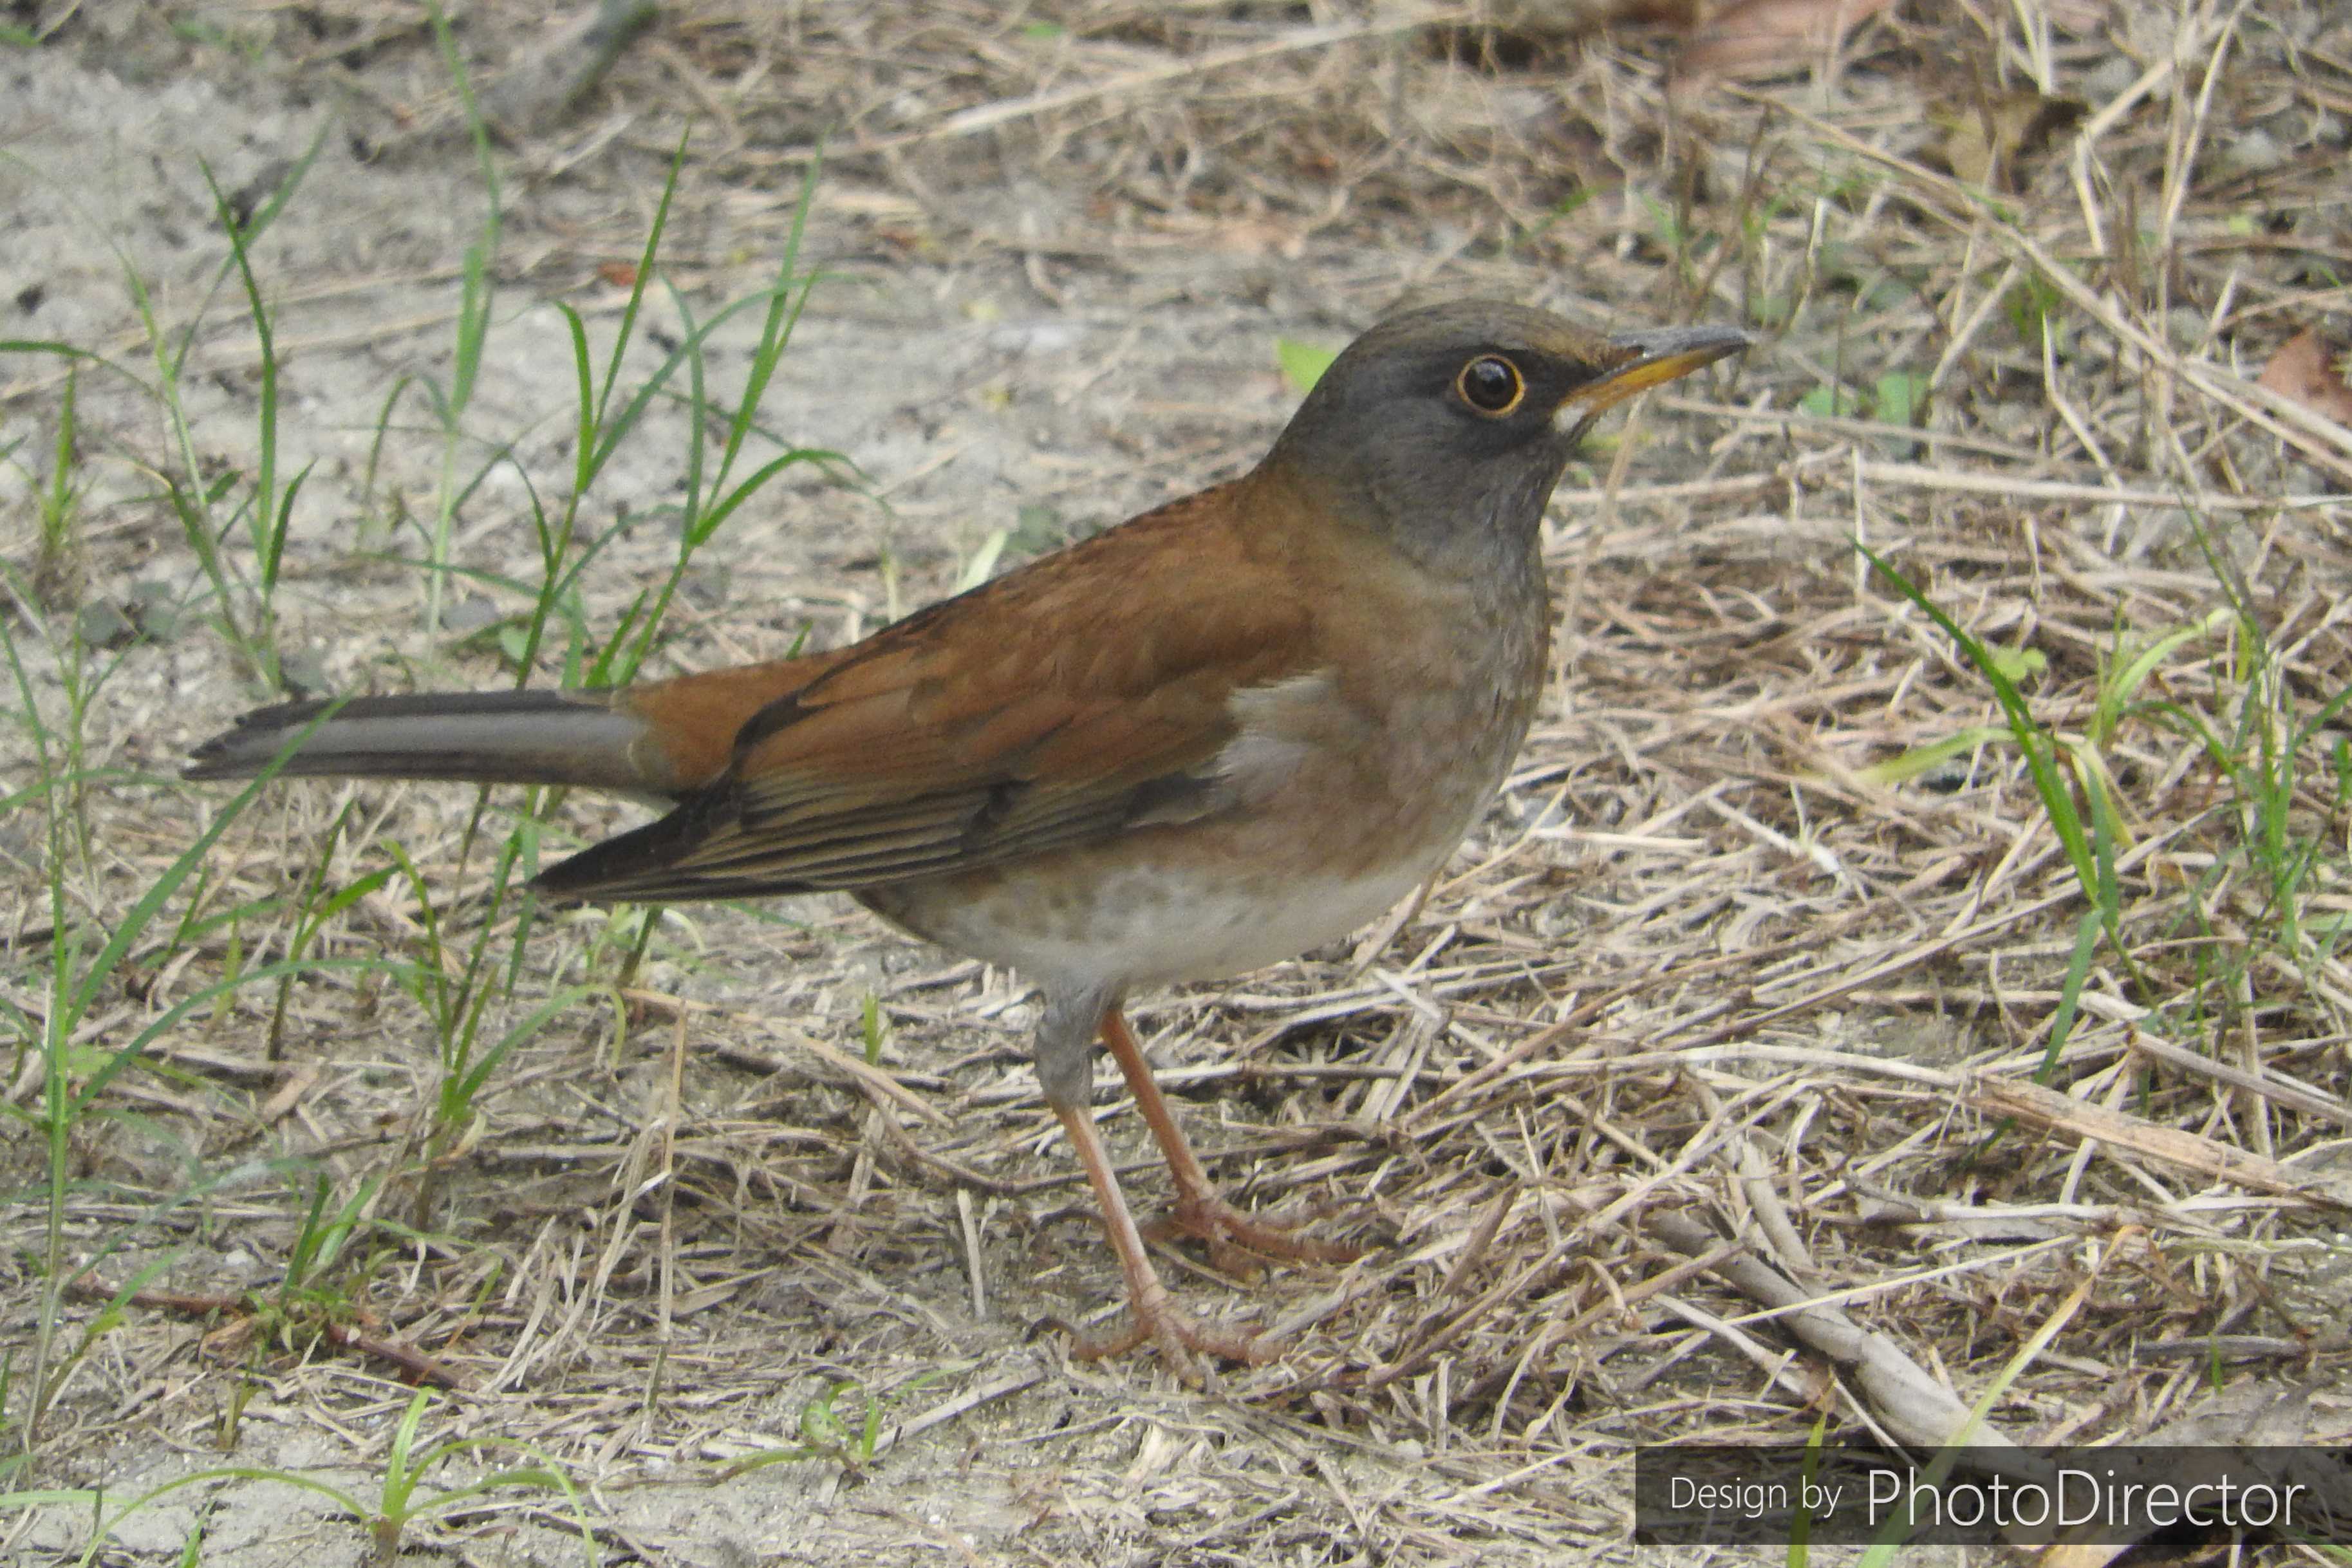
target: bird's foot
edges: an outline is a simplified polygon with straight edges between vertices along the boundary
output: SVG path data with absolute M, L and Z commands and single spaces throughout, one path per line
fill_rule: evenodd
M 1171 1371 L 1192 1386 L 1202 1387 L 1206 1380 L 1201 1363 L 1202 1357 L 1255 1366 L 1272 1361 L 1282 1348 L 1278 1342 L 1262 1335 L 1207 1323 L 1180 1306 L 1155 1279 L 1153 1289 L 1130 1293 L 1130 1323 L 1123 1332 L 1108 1339 L 1094 1339 L 1070 1328 L 1073 1353 L 1088 1362 L 1118 1355 L 1150 1343 Z
M 1172 1213 L 1148 1232 L 1162 1241 L 1174 1233 L 1207 1242 L 1213 1265 L 1233 1273 L 1246 1268 L 1246 1258 L 1234 1257 L 1235 1252 L 1294 1261 L 1344 1264 L 1364 1257 L 1363 1249 L 1297 1235 L 1300 1223 L 1262 1219 L 1239 1209 L 1213 1190 L 1180 1194 Z

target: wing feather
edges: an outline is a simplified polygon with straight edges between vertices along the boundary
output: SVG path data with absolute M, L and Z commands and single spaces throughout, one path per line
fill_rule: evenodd
M 844 652 L 811 659 L 806 682 L 768 702 L 741 725 L 726 770 L 661 820 L 589 849 L 541 875 L 542 886 L 570 896 L 668 900 L 866 888 L 967 870 L 1215 811 L 1231 798 L 1220 781 L 1221 758 L 1240 734 L 1248 704 L 1235 697 L 1314 675 L 1312 610 L 1287 574 L 1237 534 L 1228 487 L 1193 497 L 925 611 Z

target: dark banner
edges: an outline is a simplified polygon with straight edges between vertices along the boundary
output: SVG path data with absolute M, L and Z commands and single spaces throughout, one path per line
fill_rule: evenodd
M 1664 1545 L 1910 1542 L 1924 1544 L 2187 1543 L 2240 1539 L 2352 1544 L 2352 1450 L 2331 1448 L 2213 1447 L 2043 1448 L 1982 1447 L 1957 1450 L 1948 1463 L 1860 1447 L 1659 1447 L 1635 1450 L 1635 1542 Z

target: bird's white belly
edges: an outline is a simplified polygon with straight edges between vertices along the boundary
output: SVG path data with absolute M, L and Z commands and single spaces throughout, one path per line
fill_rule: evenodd
M 893 909 L 880 897 L 868 900 L 881 912 L 944 946 L 1006 965 L 1040 983 L 1087 985 L 1111 981 L 1118 989 L 1234 977 L 1288 959 L 1342 937 L 1378 918 L 1417 885 L 1428 868 L 1412 865 L 1359 879 L 1192 877 L 1165 866 L 1144 865 L 1107 873 L 1079 896 L 1044 917 L 1036 889 L 1014 884 L 956 900 L 925 900 L 919 910 Z M 1018 905 L 1018 910 L 997 908 L 1000 898 Z
M 1136 887 L 1131 907 L 1108 900 L 1097 910 L 1097 930 L 1063 953 L 1034 953 L 1031 965 L 1079 976 L 1127 967 L 1132 984 L 1143 985 L 1228 978 L 1279 963 L 1345 936 L 1380 917 L 1415 887 L 1418 872 L 1346 881 L 1307 877 L 1245 892 L 1230 887 L 1177 888 Z

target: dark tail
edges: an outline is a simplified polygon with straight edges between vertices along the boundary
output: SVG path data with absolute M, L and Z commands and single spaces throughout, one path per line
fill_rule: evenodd
M 649 776 L 640 756 L 657 748 L 642 746 L 649 729 L 643 720 L 614 706 L 614 693 L 599 689 L 537 689 L 479 693 L 425 694 L 300 701 L 256 710 L 194 750 L 182 772 L 189 779 L 251 777 L 292 748 L 281 772 L 288 776 L 340 776 L 584 786 L 629 791 L 663 791 L 667 783 Z

